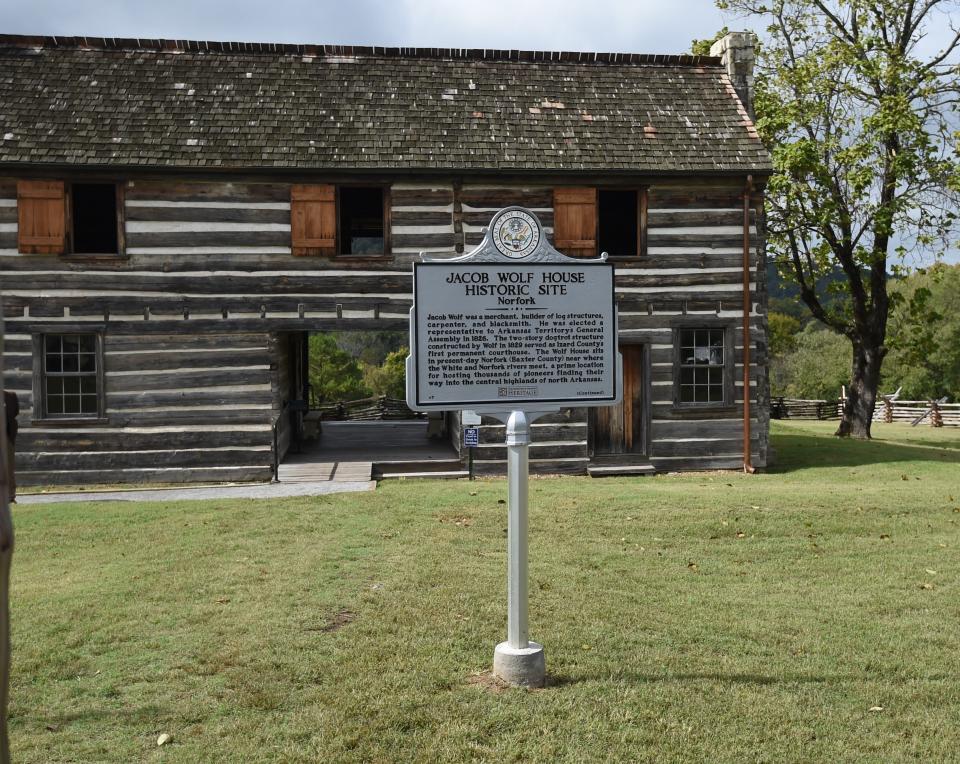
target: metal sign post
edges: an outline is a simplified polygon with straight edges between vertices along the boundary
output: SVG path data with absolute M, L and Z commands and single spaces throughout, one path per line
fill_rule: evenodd
M 406 362 L 408 407 L 418 411 L 449 411 L 468 406 L 472 413 L 494 416 L 506 424 L 508 488 L 508 603 L 507 640 L 495 646 L 493 673 L 511 684 L 538 687 L 545 683 L 544 647 L 528 638 L 528 496 L 530 425 L 536 418 L 568 406 L 610 406 L 621 401 L 622 363 L 617 348 L 617 327 L 612 266 L 606 263 L 606 255 L 590 260 L 567 257 L 550 246 L 534 213 L 520 207 L 508 207 L 495 214 L 481 244 L 472 253 L 452 259 L 426 259 L 414 264 L 414 303 L 410 313 L 411 353 Z

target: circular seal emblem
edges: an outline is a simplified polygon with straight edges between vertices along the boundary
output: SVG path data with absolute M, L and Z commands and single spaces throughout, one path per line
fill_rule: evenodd
M 519 209 L 509 209 L 501 213 L 492 223 L 492 241 L 499 252 L 508 257 L 516 259 L 526 257 L 534 251 L 540 242 L 541 232 L 540 226 L 535 217 L 531 214 Z

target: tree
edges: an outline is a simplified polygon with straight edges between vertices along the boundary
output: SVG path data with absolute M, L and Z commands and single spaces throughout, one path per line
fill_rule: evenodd
M 842 386 L 847 384 L 849 376 L 849 360 L 850 346 L 847 338 L 829 329 L 824 328 L 816 322 L 811 321 L 794 339 L 794 348 L 782 356 L 773 356 L 771 366 L 771 383 L 774 394 L 792 398 L 823 400 L 834 400 L 839 398 Z
M 775 171 L 767 187 L 768 247 L 783 271 L 795 280 L 811 315 L 852 342 L 849 397 L 837 434 L 868 439 L 886 345 L 891 296 L 887 293 L 889 272 L 909 249 L 924 248 L 938 255 L 946 247 L 960 187 L 955 139 L 956 109 L 959 93 L 956 62 L 960 35 L 948 12 L 956 7 L 956 0 L 719 0 L 720 8 L 765 19 L 769 24 L 759 60 L 756 107 L 758 132 L 771 149 Z M 817 281 L 839 271 L 844 277 L 829 283 L 841 299 L 829 301 Z M 929 31 L 950 30 L 941 46 L 927 53 Z
M 309 381 L 314 394 L 319 401 L 339 401 L 360 399 L 369 395 L 371 391 L 364 385 L 362 370 L 358 362 L 348 353 L 338 347 L 334 337 L 328 334 L 311 334 L 309 338 Z
M 954 400 L 960 399 L 960 314 L 957 309 L 960 304 L 960 265 L 948 265 L 940 263 L 927 271 L 915 273 L 894 285 L 891 290 L 900 298 L 891 313 L 888 344 L 890 352 L 883 371 L 884 389 L 894 390 L 903 385 L 902 397 L 908 399 L 937 399 L 945 395 Z
M 771 310 L 768 314 L 769 351 L 771 356 L 783 356 L 796 349 L 797 341 L 796 336 L 802 328 L 801 322 L 795 317 Z
M 406 384 L 405 366 L 409 350 L 405 346 L 388 354 L 381 366 L 367 366 L 364 370 L 364 379 L 366 384 L 375 395 L 405 400 Z

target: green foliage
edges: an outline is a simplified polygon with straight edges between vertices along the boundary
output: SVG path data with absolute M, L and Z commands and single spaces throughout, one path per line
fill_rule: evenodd
M 960 265 L 939 264 L 928 271 L 915 273 L 897 283 L 893 288 L 895 306 L 891 315 L 889 341 L 890 352 L 884 367 L 884 390 L 890 392 L 903 385 L 902 399 L 929 399 L 947 396 L 954 401 L 960 400 L 960 295 Z
M 839 398 L 842 385 L 850 385 L 850 343 L 845 337 L 811 322 L 800 332 L 793 336 L 793 349 L 780 356 L 771 356 L 771 387 L 773 395 L 793 398 L 829 400 Z
M 768 315 L 769 351 L 771 356 L 781 357 L 795 350 L 797 345 L 796 335 L 800 332 L 802 325 L 798 319 L 792 316 L 777 312 L 771 311 Z
M 369 365 L 364 368 L 364 382 L 372 391 L 374 395 L 385 396 L 401 400 L 405 398 L 405 364 L 409 351 L 407 347 L 403 347 L 388 354 L 381 366 L 373 366 Z
M 370 395 L 370 389 L 364 384 L 362 366 L 347 352 L 341 349 L 332 334 L 310 334 L 309 341 L 309 381 L 314 395 L 320 402 L 328 402 L 360 399 Z
M 332 333 L 338 347 L 346 352 L 362 364 L 377 366 L 383 363 L 388 354 L 405 345 L 407 341 L 407 333 L 394 331 L 348 331 Z
M 721 30 L 716 33 L 713 37 L 706 39 L 693 39 L 691 46 L 691 53 L 694 55 L 709 56 L 712 45 L 719 40 L 726 36 L 729 32 L 728 26 L 724 26 Z

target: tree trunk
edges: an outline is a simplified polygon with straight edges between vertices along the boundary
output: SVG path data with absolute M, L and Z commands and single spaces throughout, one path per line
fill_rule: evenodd
M 879 384 L 881 365 L 886 349 L 881 346 L 868 346 L 863 343 L 855 343 L 853 348 L 852 377 L 841 421 L 835 435 L 839 437 L 851 437 L 859 439 L 869 439 Z

